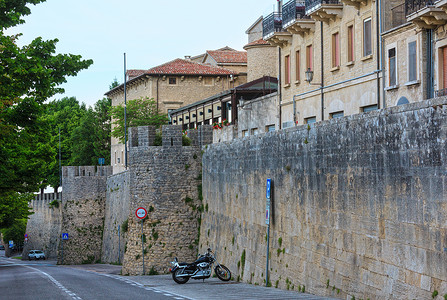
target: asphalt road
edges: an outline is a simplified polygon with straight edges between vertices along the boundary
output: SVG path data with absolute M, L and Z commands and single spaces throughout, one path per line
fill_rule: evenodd
M 5 299 L 118 299 L 174 299 L 179 300 L 187 298 L 150 288 L 132 281 L 112 277 L 96 272 L 67 267 L 57 266 L 53 263 L 49 263 L 45 261 L 22 261 L 0 257 L 0 287 L 1 295 Z
M 284 300 L 293 299 L 320 300 L 329 298 L 314 295 L 258 286 L 231 281 L 223 282 L 215 278 L 210 278 L 204 281 L 200 280 L 191 280 L 187 283 L 180 285 L 175 283 L 169 275 L 147 276 L 119 276 L 121 266 L 100 264 L 72 266 L 58 266 L 55 261 L 42 260 L 36 261 L 23 261 L 4 257 L 4 251 L 0 251 L 0 299 L 89 299 L 146 299 L 157 300 L 161 299 L 174 300 L 196 299 L 201 300 L 223 299 Z

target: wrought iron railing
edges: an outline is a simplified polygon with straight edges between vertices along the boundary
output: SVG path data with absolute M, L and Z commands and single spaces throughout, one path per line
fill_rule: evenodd
M 305 13 L 308 14 L 311 12 L 312 12 L 320 6 L 324 4 L 341 4 L 339 0 L 305 0 Z
M 282 31 L 282 17 L 281 13 L 279 13 L 275 12 L 263 18 L 263 37 L 266 38 L 272 35 L 273 33 Z
M 397 27 L 407 22 L 405 12 L 405 3 L 396 6 L 387 11 L 384 12 L 384 31 L 387 31 Z
M 284 26 L 293 21 L 297 19 L 301 19 L 310 18 L 305 13 L 305 0 L 291 0 L 282 6 L 282 14 L 283 24 Z
M 426 7 L 433 6 L 435 2 L 438 2 L 435 0 L 405 0 L 405 12 L 406 16 L 408 16 Z
M 435 97 L 439 97 L 446 96 L 447 94 L 447 88 L 443 89 L 435 91 Z

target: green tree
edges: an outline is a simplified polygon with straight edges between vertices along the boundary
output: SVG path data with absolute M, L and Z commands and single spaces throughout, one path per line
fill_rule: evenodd
M 6 208 L 18 207 L 28 210 L 28 204 L 21 200 L 17 193 L 24 196 L 29 192 L 33 192 L 43 185 L 45 180 L 46 166 L 54 162 L 54 152 L 52 147 L 48 147 L 50 140 L 47 130 L 48 124 L 45 119 L 40 119 L 40 115 L 43 111 L 42 106 L 47 99 L 64 90 L 59 86 L 65 82 L 67 76 L 75 76 L 80 71 L 89 67 L 94 62 L 90 60 L 83 60 L 80 55 L 66 54 L 56 54 L 56 47 L 57 39 L 45 41 L 39 37 L 35 38 L 30 44 L 20 47 L 16 44 L 20 35 L 5 35 L 5 29 L 23 23 L 23 16 L 30 14 L 29 4 L 38 4 L 45 0 L 0 0 L 0 162 L 0 207 L 3 213 Z M 22 209 L 11 210 L 8 219 L 18 220 L 23 218 Z M 0 217 L 0 228 L 13 224 Z
M 156 103 L 153 98 L 146 97 L 127 101 L 126 113 L 127 127 L 131 127 L 151 125 L 160 126 L 168 123 L 169 120 L 167 114 L 161 114 L 157 109 Z M 112 107 L 111 114 L 114 126 L 112 132 L 113 137 L 119 138 L 120 142 L 124 143 L 124 104 Z
M 49 124 L 50 142 L 50 146 L 53 150 L 53 158 L 52 163 L 47 165 L 46 174 L 44 182 L 44 186 L 50 185 L 56 189 L 60 186 L 59 154 L 59 133 L 60 131 L 61 149 L 61 165 L 63 166 L 72 165 L 72 155 L 78 145 L 74 144 L 72 138 L 71 138 L 75 130 L 80 126 L 81 120 L 87 112 L 86 104 L 80 104 L 75 97 L 65 97 L 61 99 L 48 102 L 50 103 L 44 105 L 44 111 L 41 117 L 43 120 Z
M 120 84 L 117 79 L 116 76 L 113 81 L 109 86 L 109 90 L 111 90 L 119 86 Z
M 90 108 L 86 112 L 81 119 L 79 125 L 72 133 L 71 137 L 73 148 L 72 147 L 71 165 L 98 165 L 98 158 L 105 158 L 106 165 L 110 163 L 110 134 L 111 126 L 109 112 L 112 100 L 105 98 L 95 103 L 94 109 Z

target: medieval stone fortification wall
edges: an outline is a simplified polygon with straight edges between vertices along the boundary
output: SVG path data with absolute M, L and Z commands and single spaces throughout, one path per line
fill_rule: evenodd
M 267 177 L 274 181 L 270 243 L 270 280 L 273 286 L 296 290 L 305 290 L 315 294 L 340 298 L 387 299 L 430 299 L 435 289 L 441 295 L 447 294 L 447 195 L 446 176 L 447 100 L 443 98 L 317 123 L 310 127 L 302 126 L 209 146 L 203 156 L 203 197 L 209 213 L 204 213 L 201 231 L 201 251 L 209 245 L 217 251 L 218 258 L 246 282 L 264 284 L 266 262 L 265 187 Z
M 127 242 L 123 264 L 122 274 L 128 274 L 135 275 L 143 273 L 143 249 L 144 247 L 145 274 L 155 271 L 165 273 L 175 255 L 182 260 L 190 260 L 194 259 L 198 249 L 201 211 L 203 211 L 201 200 L 201 146 L 212 142 L 212 126 L 205 126 L 187 132 L 192 141 L 191 146 L 182 146 L 182 133 L 181 126 L 162 126 L 163 146 L 158 147 L 152 146 L 155 138 L 155 128 L 150 126 L 129 129 L 129 161 L 130 201 L 128 223 Z M 143 239 L 141 234 L 142 230 L 140 220 L 135 217 L 135 210 L 139 207 L 143 207 L 148 211 L 148 215 L 143 224 Z
M 56 194 L 52 193 L 42 194 L 36 195 L 35 199 L 31 201 L 29 205 L 32 209 L 33 214 L 29 216 L 26 232 L 28 235 L 28 242 L 25 244 L 22 256 L 27 257 L 29 250 L 36 249 L 40 249 L 44 251 L 47 258 L 53 258 L 57 257 L 57 250 L 59 244 L 61 225 L 62 221 L 61 214 L 61 207 L 60 203 L 61 199 L 61 193 Z M 59 203 L 52 202 L 56 200 Z
M 91 166 L 87 166 L 77 167 L 70 166 L 62 168 L 62 184 L 63 190 L 62 209 L 63 215 L 61 232 L 69 234 L 69 240 L 63 242 L 63 263 L 61 257 L 62 252 L 58 252 L 58 263 L 71 264 L 78 264 L 98 261 L 101 259 L 102 241 L 105 214 L 106 182 L 107 176 L 112 175 L 112 166 L 106 166 L 99 167 Z
M 124 251 L 127 240 L 126 228 L 130 209 L 130 189 L 129 172 L 125 171 L 108 177 L 107 182 L 104 230 L 102 249 L 102 262 L 111 263 L 121 263 L 124 255 Z

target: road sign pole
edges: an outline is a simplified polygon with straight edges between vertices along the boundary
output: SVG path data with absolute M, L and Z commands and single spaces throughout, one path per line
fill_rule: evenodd
M 120 260 L 120 225 L 118 225 L 118 231 L 119 243 L 118 247 L 119 245 L 118 257 L 118 261 L 119 265 L 121 263 Z
M 64 264 L 63 261 L 63 247 L 64 239 L 62 239 L 61 244 L 61 264 L 63 265 Z
M 271 179 L 267 179 L 266 186 L 266 214 L 267 234 L 267 240 L 266 267 L 266 281 L 265 286 L 267 287 L 269 284 L 269 250 L 270 230 L 270 210 L 271 203 L 270 198 L 271 200 Z
M 143 266 L 143 275 L 145 275 L 145 271 L 144 256 L 144 243 L 143 228 L 143 218 L 141 221 L 141 230 L 142 246 L 142 250 Z

